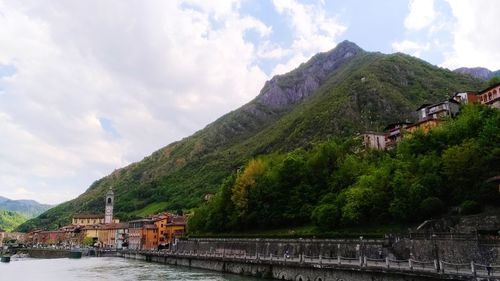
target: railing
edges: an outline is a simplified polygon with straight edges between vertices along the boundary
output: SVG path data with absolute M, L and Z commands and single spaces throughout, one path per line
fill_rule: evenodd
M 334 257 L 312 256 L 306 255 L 262 255 L 258 254 L 254 255 L 250 255 L 246 253 L 236 253 L 220 251 L 204 252 L 183 251 L 177 252 L 169 250 L 154 251 L 140 250 L 142 251 L 125 250 L 120 252 L 122 254 L 137 254 L 167 257 L 177 257 L 219 259 L 259 262 L 278 263 L 303 264 L 310 264 L 314 266 L 326 267 L 345 266 L 356 268 L 379 268 L 394 269 L 403 272 L 434 272 L 438 274 L 465 275 L 469 275 L 481 277 L 500 277 L 500 265 L 485 265 L 473 262 L 467 263 L 454 263 L 443 261 L 420 261 L 412 259 L 404 260 L 396 260 L 387 258 L 383 259 L 379 259 L 364 257 L 344 257 L 340 256 Z

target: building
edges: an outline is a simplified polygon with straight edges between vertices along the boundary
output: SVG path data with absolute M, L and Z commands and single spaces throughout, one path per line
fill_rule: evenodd
M 461 104 L 477 103 L 478 101 L 477 93 L 468 91 L 470 92 L 456 92 L 452 97 L 452 99 Z
M 157 245 L 161 247 L 170 247 L 174 240 L 179 237 L 184 235 L 186 232 L 186 217 L 167 213 L 164 213 L 159 215 L 152 217 L 152 221 L 153 220 L 157 229 L 158 237 L 158 241 Z
M 5 237 L 5 233 L 7 233 L 2 229 L 0 227 L 0 248 L 4 247 L 3 246 L 3 241 Z
M 103 248 L 118 249 L 123 249 L 123 244 L 127 241 L 128 237 L 128 224 L 124 223 L 111 223 L 102 225 L 96 230 L 97 238 L 98 245 Z
M 459 103 L 453 99 L 451 99 L 446 101 L 434 104 L 425 104 L 418 108 L 417 111 L 418 117 L 418 121 L 421 122 L 430 119 L 442 119 L 448 117 L 454 117 L 459 111 Z
M 500 109 L 500 83 L 498 83 L 482 91 L 477 94 L 478 101 L 482 104 L 484 104 L 490 107 Z
M 144 242 L 141 249 L 150 250 L 158 249 L 158 230 L 155 224 L 145 224 L 143 227 Z
M 150 219 L 140 219 L 138 220 L 134 220 L 129 222 L 129 229 L 128 238 L 129 236 L 128 244 L 128 248 L 134 250 L 142 250 L 146 240 L 146 235 L 144 230 L 144 226 L 153 224 L 154 225 L 153 221 Z
M 379 150 L 385 150 L 386 146 L 386 135 L 385 133 L 377 132 L 372 132 L 370 131 L 363 134 L 362 133 L 363 143 L 365 147 Z
M 412 124 L 413 123 L 411 123 L 407 121 L 405 122 L 400 122 L 387 125 L 384 130 L 386 138 L 386 144 L 385 144 L 387 149 L 391 149 L 395 147 L 398 142 L 402 139 L 403 135 L 403 130 Z
M 444 120 L 438 119 L 434 119 L 430 118 L 422 121 L 420 121 L 405 128 L 406 133 L 410 135 L 414 133 L 418 130 L 422 130 L 424 133 L 428 133 L 430 129 L 434 128 L 440 125 L 443 121 Z
M 119 219 L 113 218 L 114 194 L 114 193 L 111 187 L 107 193 L 105 199 L 105 210 L 104 215 L 100 214 L 77 214 L 73 216 L 72 221 L 72 225 L 81 226 L 87 226 L 89 225 L 119 223 Z
M 458 100 L 463 103 L 473 102 L 475 99 L 472 92 L 469 93 L 465 92 L 463 93 L 456 93 L 450 100 L 434 104 L 425 104 L 417 109 L 418 121 L 417 123 L 410 125 L 405 128 L 405 131 L 410 135 L 418 130 L 421 130 L 426 133 L 431 129 L 436 127 L 440 125 L 445 118 L 450 118 L 455 117 L 458 113 L 460 104 Z
M 170 246 L 173 242 L 174 244 L 175 239 L 185 235 L 186 231 L 187 220 L 186 217 L 182 216 L 171 216 L 173 217 L 169 217 L 169 219 L 167 222 L 167 226 L 165 230 L 164 236 L 166 240 L 166 241 Z
M 113 212 L 114 198 L 114 194 L 112 188 L 110 187 L 106 195 L 105 206 L 105 211 L 104 222 L 105 224 L 109 224 L 113 223 Z
M 73 216 L 72 221 L 72 225 L 83 226 L 99 224 L 103 224 L 104 222 L 104 215 L 98 214 L 78 214 Z

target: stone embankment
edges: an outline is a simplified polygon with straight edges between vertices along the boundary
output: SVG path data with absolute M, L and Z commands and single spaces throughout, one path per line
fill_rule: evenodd
M 415 280 L 500 280 L 500 267 L 472 259 L 465 261 L 467 250 L 453 249 L 453 243 L 459 247 L 476 247 L 480 244 L 478 240 L 471 244 L 465 236 L 446 237 L 435 235 L 427 241 L 426 237 L 379 239 L 228 239 L 194 239 L 180 240 L 168 251 L 144 251 L 138 252 L 130 251 L 117 253 L 124 257 L 175 265 L 179 265 L 239 274 L 285 280 L 317 281 L 332 280 Z M 453 251 L 459 256 L 460 261 L 448 259 Z M 489 252 L 497 251 L 496 247 L 491 247 Z

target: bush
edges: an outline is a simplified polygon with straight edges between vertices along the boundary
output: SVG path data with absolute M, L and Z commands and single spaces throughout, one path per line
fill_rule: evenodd
M 460 206 L 460 213 L 464 215 L 476 214 L 480 212 L 481 212 L 481 207 L 478 202 L 471 200 L 465 200 Z
M 336 205 L 330 204 L 324 204 L 320 205 L 313 210 L 311 218 L 318 228 L 322 230 L 330 230 L 334 228 L 339 225 L 341 214 L 339 209 Z
M 439 198 L 435 197 L 429 197 L 427 198 L 421 202 L 420 207 L 420 213 L 423 217 L 425 219 L 438 215 L 442 213 L 444 209 L 444 204 Z

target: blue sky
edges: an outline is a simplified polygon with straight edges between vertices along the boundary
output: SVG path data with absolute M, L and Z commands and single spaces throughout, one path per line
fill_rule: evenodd
M 161 147 L 190 135 L 226 113 L 239 107 L 256 96 L 265 82 L 274 75 L 288 72 L 318 52 L 328 51 L 344 40 L 353 41 L 366 50 L 386 53 L 403 52 L 426 60 L 433 64 L 452 69 L 463 66 L 482 66 L 495 70 L 500 69 L 500 35 L 496 29 L 500 2 L 495 0 L 386 0 L 382 1 L 276 0 L 251 1 L 247 0 L 170 0 L 134 1 L 130 0 L 46 1 L 29 0 L 15 1 L 0 1 L 0 112 L 0 195 L 15 199 L 28 198 L 54 204 L 74 198 L 86 190 L 91 183 L 117 169 L 142 159 Z

